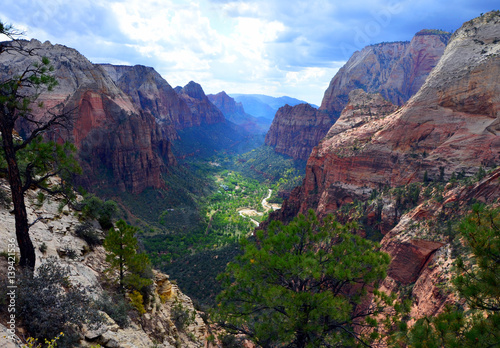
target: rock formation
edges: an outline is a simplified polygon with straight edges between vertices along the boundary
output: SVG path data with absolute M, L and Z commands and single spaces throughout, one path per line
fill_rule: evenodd
M 198 312 L 194 308 L 191 299 L 182 293 L 175 283 L 170 282 L 168 275 L 155 271 L 152 295 L 145 307 L 146 313 L 139 317 L 131 318 L 129 327 L 120 327 L 116 322 L 103 312 L 102 313 L 106 319 L 98 328 L 84 330 L 81 345 L 86 346 L 99 344 L 103 347 L 124 348 L 128 347 L 147 348 L 155 346 L 166 348 L 180 347 L 204 347 L 207 333 L 207 328 Z M 85 288 L 88 296 L 98 298 L 103 292 L 102 279 L 106 279 L 105 271 L 110 265 L 105 261 L 106 253 L 102 246 L 90 247 L 84 240 L 76 236 L 75 229 L 82 223 L 78 213 L 67 206 L 60 210 L 59 205 L 62 200 L 56 197 L 50 197 L 41 205 L 37 205 L 37 192 L 27 191 L 27 208 L 30 221 L 41 218 L 30 230 L 30 235 L 34 245 L 37 257 L 36 268 L 51 257 L 59 266 L 68 267 L 70 272 L 69 282 L 73 286 Z M 6 251 L 8 240 L 15 237 L 14 216 L 9 212 L 12 208 L 7 202 L 0 200 L 0 251 Z M 174 325 L 173 308 L 178 305 L 194 314 L 194 321 L 181 330 Z M 0 335 L 0 346 L 16 348 L 24 347 L 19 340 L 10 340 L 10 333 Z M 9 194 L 9 188 L 5 180 L 0 178 L 0 191 L 4 194 Z M 21 322 L 17 316 L 16 321 L 16 335 L 20 336 Z M 6 259 L 0 258 L 1 269 L 8 269 Z M 94 230 L 103 237 L 104 233 L 95 225 Z M 7 333 L 5 326 L 0 324 L 0 332 Z
M 171 140 L 177 140 L 177 130 L 192 127 L 195 123 L 193 120 L 194 117 L 186 103 L 180 98 L 172 87 L 152 68 L 138 65 L 134 66 L 118 66 L 107 64 L 100 65 L 105 69 L 116 84 L 120 88 L 127 94 L 132 97 L 133 102 L 144 111 L 149 112 L 161 126 L 164 137 Z
M 224 123 L 225 119 L 223 113 L 209 101 L 201 86 L 192 81 L 181 89 L 177 90 L 180 98 L 185 101 L 194 116 L 192 123 L 193 126 L 200 126 L 202 123 L 207 124 Z
M 399 110 L 391 112 L 394 107 L 380 98 L 358 91 L 349 93 L 350 102 L 328 134 L 312 152 L 307 164 L 306 175 L 302 185 L 294 190 L 281 209 L 270 216 L 287 222 L 298 213 L 312 208 L 320 215 L 339 212 L 340 208 L 354 202 L 367 202 L 364 218 L 368 219 L 370 196 L 384 188 L 407 187 L 411 184 L 425 181 L 444 182 L 458 174 L 470 178 L 482 167 L 488 169 L 495 168 L 499 162 L 500 142 L 499 134 L 500 110 L 500 12 L 490 12 L 466 23 L 453 35 L 441 58 L 419 91 Z M 443 193 L 432 191 L 437 200 L 419 200 L 419 205 L 405 214 L 396 207 L 393 200 L 380 200 L 381 233 L 386 234 L 382 241 L 383 249 L 389 252 L 393 258 L 385 285 L 387 289 L 401 291 L 401 285 L 414 284 L 413 293 L 417 301 L 412 310 L 415 316 L 436 314 L 450 298 L 437 287 L 438 281 L 446 281 L 451 261 L 449 242 L 440 231 L 436 232 L 430 226 L 440 220 L 440 214 L 447 214 L 450 209 L 459 209 L 458 216 L 465 213 L 471 199 L 493 204 L 499 197 L 498 169 L 474 185 L 447 185 Z M 430 221 L 427 227 L 420 227 L 425 221 Z M 386 217 L 393 222 L 384 224 Z
M 1 76 L 10 76 L 24 69 L 42 56 L 48 57 L 55 69 L 55 76 L 59 83 L 52 92 L 43 93 L 39 99 L 44 105 L 44 110 L 38 110 L 38 116 L 41 120 L 45 115 L 44 111 L 64 104 L 66 110 L 72 110 L 74 117 L 71 123 L 67 125 L 67 130 L 58 130 L 51 135 L 57 140 L 69 140 L 76 145 L 81 165 L 86 175 L 80 179 L 86 187 L 95 189 L 112 185 L 122 190 L 126 190 L 136 193 L 143 191 L 146 187 L 160 188 L 164 186 L 161 174 L 167 167 L 175 162 L 170 149 L 170 142 L 163 135 L 154 118 L 148 113 L 144 112 L 133 103 L 130 97 L 117 87 L 105 69 L 91 63 L 83 56 L 75 50 L 61 45 L 53 45 L 48 42 L 42 43 L 36 40 L 21 42 L 24 47 L 35 50 L 38 56 L 32 56 L 5 54 L 1 55 L 0 72 Z M 19 134 L 24 134 L 29 126 L 20 124 Z
M 450 34 L 438 31 L 424 30 L 415 35 L 411 42 L 384 43 L 368 46 L 353 55 L 334 77 L 325 93 L 321 106 L 317 112 L 313 113 L 311 108 L 306 110 L 302 107 L 278 111 L 266 137 L 266 145 L 275 146 L 275 151 L 292 157 L 307 160 L 311 151 L 327 133 L 329 128 L 333 125 L 348 102 L 349 93 L 355 89 L 362 89 L 366 92 L 373 93 L 379 93 L 386 99 L 397 105 L 402 105 L 420 89 L 431 70 L 436 65 L 444 50 L 449 38 Z
M 368 115 L 382 115 L 392 109 L 385 104 L 360 104 L 359 99 L 345 108 L 337 124 L 332 127 L 327 135 L 313 151 L 308 161 L 304 183 L 295 196 L 300 206 L 297 211 L 304 211 L 311 208 L 323 213 L 333 212 L 345 201 L 366 198 L 372 190 L 386 185 L 394 187 L 422 180 L 426 170 L 430 178 L 437 178 L 440 174 L 440 167 L 444 167 L 444 177 L 450 177 L 452 173 L 464 171 L 472 175 L 480 165 L 494 167 L 499 159 L 500 140 L 497 135 L 499 120 L 500 85 L 498 81 L 500 62 L 497 54 L 500 49 L 498 38 L 498 16 L 491 15 L 490 22 L 482 17 L 467 23 L 454 34 L 442 58 L 418 93 L 402 108 L 386 116 L 372 117 Z M 367 123 L 350 123 L 352 128 L 344 127 L 357 107 L 358 119 L 367 119 Z M 379 99 L 370 97 L 372 103 Z
M 382 43 L 368 46 L 355 53 L 334 77 L 325 93 L 320 109 L 339 115 L 348 102 L 348 95 L 351 90 L 360 88 L 370 93 L 379 93 L 386 99 L 397 105 L 402 105 L 420 89 L 430 72 L 436 65 L 444 51 L 451 34 L 438 31 L 422 30 L 409 42 Z
M 269 146 L 273 146 L 276 152 L 284 154 L 296 159 L 307 160 L 313 147 L 316 146 L 328 131 L 335 120 L 326 113 L 318 110 L 308 104 L 300 104 L 295 106 L 286 105 L 280 108 L 277 112 L 265 139 L 265 144 Z

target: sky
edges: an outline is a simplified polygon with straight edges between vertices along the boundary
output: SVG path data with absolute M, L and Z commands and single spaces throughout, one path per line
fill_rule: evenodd
M 420 29 L 456 30 L 465 22 L 486 12 L 500 8 L 498 0 L 406 0 L 402 1 L 362 0 L 192 0 L 3 0 L 0 9 L 0 21 L 24 31 L 27 39 L 34 38 L 75 48 L 92 62 L 131 65 L 139 64 L 154 67 L 172 87 L 183 86 L 192 81 L 200 83 L 207 95 L 220 92 L 235 93 L 264 94 L 277 97 L 286 95 L 319 105 L 331 79 L 354 52 L 370 44 L 395 41 L 409 41 Z

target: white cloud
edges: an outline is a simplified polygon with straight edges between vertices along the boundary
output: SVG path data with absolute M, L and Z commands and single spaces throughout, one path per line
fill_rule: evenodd
M 26 30 L 28 36 L 74 47 L 94 62 L 140 64 L 152 66 L 172 85 L 183 85 L 192 80 L 199 82 L 208 93 L 215 93 L 220 91 L 282 95 L 286 94 L 319 104 L 325 90 L 339 65 L 336 61 L 346 61 L 354 51 L 361 49 L 364 45 L 383 41 L 408 40 L 421 28 L 456 29 L 465 21 L 495 7 L 495 0 L 459 0 L 453 16 L 449 16 L 448 3 L 444 0 L 413 2 L 406 0 L 351 0 L 347 2 L 327 0 L 72 0 L 3 0 L 0 10 L 0 19 Z

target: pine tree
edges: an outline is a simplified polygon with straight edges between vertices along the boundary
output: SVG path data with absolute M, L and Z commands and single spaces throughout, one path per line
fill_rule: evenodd
M 361 326 L 366 325 L 372 327 L 372 337 L 376 337 L 377 325 L 375 316 L 383 310 L 383 303 L 375 301 L 370 303 L 368 289 L 385 276 L 390 259 L 388 255 L 379 251 L 376 244 L 351 233 L 353 225 L 342 225 L 329 216 L 321 223 L 311 210 L 307 216 L 301 215 L 287 226 L 277 222 L 272 223 L 267 232 L 258 231 L 256 241 L 246 240 L 243 244 L 244 254 L 228 265 L 225 273 L 219 276 L 224 289 L 217 298 L 218 306 L 214 312 L 214 317 L 228 332 L 242 334 L 259 345 L 265 347 L 283 346 L 292 347 L 326 347 L 342 345 L 368 344 L 369 339 L 360 333 Z
M 117 269 L 119 273 L 119 282 L 120 290 L 124 291 L 125 286 L 139 291 L 152 283 L 151 278 L 152 276 L 149 258 L 144 254 L 137 254 L 138 242 L 135 236 L 137 228 L 127 224 L 124 220 L 119 220 L 116 224 L 116 228 L 110 228 L 104 241 L 104 247 L 109 254 L 106 257 L 106 261 L 110 263 L 112 269 Z
M 33 245 L 29 235 L 29 229 L 34 222 L 29 222 L 24 198 L 25 192 L 31 187 L 35 186 L 50 194 L 71 192 L 66 188 L 50 188 L 48 184 L 48 179 L 55 176 L 64 176 L 60 182 L 62 187 L 73 171 L 80 172 L 79 167 L 71 154 L 75 152 L 74 146 L 67 144 L 61 145 L 54 142 L 43 142 L 41 136 L 45 133 L 54 128 L 66 126 L 72 116 L 72 111 L 65 110 L 61 105 L 46 111 L 45 115 L 41 118 L 33 114 L 32 105 L 36 104 L 39 109 L 44 108 L 42 103 L 35 104 L 43 91 L 50 91 L 58 84 L 52 73 L 54 69 L 46 57 L 37 57 L 35 50 L 26 48 L 22 41 L 17 39 L 21 34 L 13 28 L 0 22 L 0 35 L 5 35 L 10 41 L 0 43 L 0 55 L 11 54 L 32 57 L 35 62 L 25 67 L 17 75 L 0 77 L 0 131 L 1 135 L 0 146 L 0 171 L 6 174 L 9 182 L 14 209 L 16 236 L 20 252 L 20 266 L 34 269 L 36 259 Z M 21 121 L 28 125 L 29 131 L 22 139 L 15 135 L 14 127 Z

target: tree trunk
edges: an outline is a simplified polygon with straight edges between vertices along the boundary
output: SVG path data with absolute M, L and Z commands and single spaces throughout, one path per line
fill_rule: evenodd
M 20 251 L 20 267 L 28 267 L 33 270 L 34 270 L 36 259 L 34 248 L 29 235 L 29 226 L 24 197 L 23 186 L 15 155 L 13 139 L 12 133 L 12 129 L 8 129 L 2 128 L 2 134 L 5 158 L 8 165 L 8 178 L 9 180 L 14 208 L 16 235 L 18 244 Z

